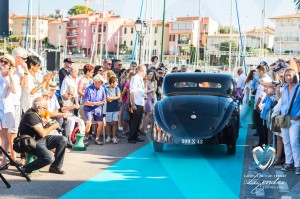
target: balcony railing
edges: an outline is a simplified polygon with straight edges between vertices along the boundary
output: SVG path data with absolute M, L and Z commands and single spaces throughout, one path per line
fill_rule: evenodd
M 67 27 L 70 28 L 77 28 L 78 26 L 78 24 L 76 23 L 67 23 Z
M 77 31 L 76 33 L 67 33 L 67 37 L 77 37 L 78 35 Z
M 77 46 L 77 42 L 70 42 L 66 45 L 71 46 Z
M 186 45 L 190 43 L 190 40 L 178 40 L 178 43 L 176 44 L 182 45 Z
M 277 41 L 285 41 L 294 42 L 298 42 L 299 41 L 299 37 L 275 37 L 274 40 Z

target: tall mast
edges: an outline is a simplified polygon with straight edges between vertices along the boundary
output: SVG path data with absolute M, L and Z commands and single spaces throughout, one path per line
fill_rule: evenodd
M 229 71 L 227 72 L 231 73 L 231 63 L 232 55 L 231 57 L 232 49 L 232 1 L 234 0 L 230 0 L 230 37 L 229 52 Z
M 101 35 L 100 50 L 100 65 L 102 65 L 103 49 L 103 40 L 104 34 L 103 36 L 104 28 L 104 8 L 105 0 L 102 0 L 103 4 L 102 5 L 102 20 L 101 31 Z M 107 33 L 107 28 L 106 31 Z

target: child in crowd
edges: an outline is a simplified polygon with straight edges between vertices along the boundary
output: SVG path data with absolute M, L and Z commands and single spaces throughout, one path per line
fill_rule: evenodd
M 113 143 L 117 144 L 118 142 L 117 134 L 118 128 L 119 111 L 120 109 L 119 104 L 119 100 L 121 95 L 120 90 L 118 86 L 118 79 L 116 76 L 112 76 L 108 79 L 108 83 L 109 83 L 107 88 L 105 88 L 106 94 L 107 105 L 106 114 L 106 132 L 107 136 L 106 143 L 108 143 L 112 140 L 114 142 Z M 111 139 L 111 129 L 113 134 L 113 138 Z

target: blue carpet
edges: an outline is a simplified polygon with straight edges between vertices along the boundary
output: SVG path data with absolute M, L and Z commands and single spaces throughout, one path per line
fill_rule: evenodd
M 245 146 L 244 146 L 247 132 L 248 122 L 247 114 L 242 111 L 242 124 L 243 128 L 240 129 L 240 134 L 237 145 L 237 153 L 233 156 L 226 154 L 226 145 L 212 146 L 167 146 L 162 154 L 153 152 L 152 145 L 148 144 L 110 167 L 91 179 L 72 190 L 61 197 L 62 199 L 75 198 L 150 198 L 170 198 L 174 199 L 179 198 L 224 198 L 228 199 L 239 198 Z

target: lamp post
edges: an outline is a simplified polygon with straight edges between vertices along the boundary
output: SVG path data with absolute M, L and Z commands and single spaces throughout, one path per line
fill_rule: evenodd
M 139 18 L 138 18 L 135 23 L 135 29 L 138 35 L 139 39 L 139 64 L 141 64 L 141 59 L 142 47 L 144 36 L 146 35 L 147 31 L 147 25 L 145 21 L 143 21 Z

